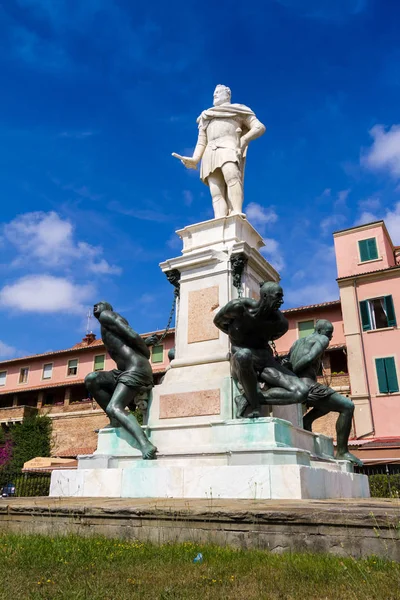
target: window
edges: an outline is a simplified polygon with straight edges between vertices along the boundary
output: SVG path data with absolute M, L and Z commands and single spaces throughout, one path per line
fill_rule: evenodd
M 49 364 L 45 364 L 43 367 L 42 379 L 51 379 L 52 375 L 53 364 L 51 363 L 47 363 Z
M 370 239 L 360 240 L 358 243 L 359 247 L 360 261 L 363 262 L 371 260 L 378 259 L 378 254 L 377 247 L 376 238 L 368 238 Z
M 389 357 L 387 358 L 379 358 L 375 359 L 377 376 L 378 380 L 378 387 L 380 393 L 394 393 L 399 391 L 398 381 L 397 377 L 395 361 L 394 357 Z
M 158 363 L 163 362 L 163 345 L 152 346 L 152 354 L 151 359 L 153 363 Z
M 68 362 L 67 376 L 77 375 L 78 363 L 78 359 L 70 359 Z
M 104 370 L 105 362 L 105 355 L 99 355 L 94 357 L 94 371 L 97 371 Z
M 19 382 L 20 383 L 27 383 L 28 379 L 29 368 L 27 367 L 20 369 Z
M 298 322 L 298 337 L 301 338 L 305 337 L 313 333 L 314 331 L 314 320 L 308 320 L 310 321 L 306 321 Z
M 0 386 L 4 386 L 6 383 L 6 381 L 7 371 L 1 371 L 0 374 Z
M 347 358 L 345 353 L 342 348 L 341 349 L 333 350 L 329 351 L 330 365 L 332 374 L 337 374 L 341 373 L 346 374 L 348 373 Z
M 391 295 L 389 295 L 384 297 L 361 301 L 360 304 L 360 311 L 363 331 L 379 329 L 389 327 L 396 327 L 396 320 L 394 308 L 393 299 Z
M 44 405 L 53 405 L 54 403 L 54 395 L 50 393 L 44 396 Z

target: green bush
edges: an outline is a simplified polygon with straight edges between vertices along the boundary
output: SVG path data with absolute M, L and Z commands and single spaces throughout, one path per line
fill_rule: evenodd
M 143 424 L 144 419 L 143 414 L 140 410 L 136 408 L 135 410 L 131 411 L 131 412 L 135 417 L 140 425 L 144 425 Z
M 24 418 L 22 422 L 14 425 L 10 428 L 10 436 L 13 443 L 13 453 L 11 462 L 8 466 L 9 470 L 14 471 L 18 471 L 23 467 L 24 463 L 36 457 L 46 457 L 50 456 L 51 446 L 51 437 L 52 423 L 50 418 L 45 415 L 33 415 Z
M 372 497 L 384 498 L 388 498 L 392 497 L 399 498 L 400 496 L 400 474 L 394 474 L 390 475 L 382 474 L 375 474 L 369 476 L 370 491 Z
M 0 426 L 0 443 L 1 445 L 5 443 L 7 438 L 6 433 L 2 426 Z

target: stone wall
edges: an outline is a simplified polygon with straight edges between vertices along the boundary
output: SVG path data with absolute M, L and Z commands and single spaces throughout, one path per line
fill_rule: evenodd
M 334 388 L 339 387 L 345 387 L 349 389 L 350 391 L 350 382 L 349 375 L 347 374 L 338 374 L 336 375 L 332 374 L 331 377 L 331 381 L 330 386 Z
M 377 499 L 316 500 L 287 501 L 227 500 L 212 499 L 204 500 L 149 499 L 83 498 L 4 498 L 0 507 L 0 533 L 44 534 L 49 536 L 71 534 L 88 536 L 103 535 L 116 539 L 150 541 L 156 544 L 188 541 L 200 544 L 208 543 L 245 549 L 254 548 L 275 553 L 292 552 L 316 552 L 331 553 L 337 556 L 361 558 L 373 555 L 400 562 L 400 541 L 395 533 L 398 526 L 398 500 Z
M 93 404 L 91 400 L 87 402 L 77 402 L 69 404 L 51 405 L 44 405 L 40 410 L 40 414 L 50 415 L 55 415 L 63 413 L 71 413 L 83 411 L 93 411 Z
M 97 446 L 97 434 L 94 430 L 104 427 L 109 421 L 106 415 L 101 411 L 97 411 L 86 414 L 58 416 L 52 418 L 53 431 L 52 438 L 52 448 L 51 455 L 56 456 L 72 449 L 86 448 L 94 450 Z
M 0 408 L 0 422 L 22 421 L 23 417 L 32 414 L 36 414 L 38 410 L 34 407 L 26 406 L 14 406 L 16 407 Z

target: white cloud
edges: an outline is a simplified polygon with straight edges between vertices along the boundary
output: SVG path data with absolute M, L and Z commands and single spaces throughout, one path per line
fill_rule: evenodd
M 0 340 L 0 359 L 5 359 L 10 358 L 16 356 L 17 352 L 16 348 L 5 343 Z
M 193 194 L 190 190 L 184 190 L 183 193 L 184 204 L 187 206 L 191 206 L 193 202 L 194 199 Z
M 176 218 L 171 212 L 165 211 L 160 208 L 156 205 L 152 205 L 151 208 L 136 209 L 125 208 L 122 204 L 117 201 L 111 201 L 108 205 L 108 209 L 119 213 L 128 216 L 138 219 L 142 220 L 158 222 L 160 223 L 172 221 Z
M 113 275 L 121 273 L 122 269 L 114 265 L 110 265 L 105 259 L 101 259 L 97 262 L 92 262 L 89 266 L 89 270 L 93 273 L 103 275 Z
M 373 222 L 378 220 L 378 218 L 375 214 L 368 211 L 363 211 L 358 219 L 356 220 L 355 225 L 362 225 Z
M 59 134 L 59 137 L 77 139 L 84 139 L 92 136 L 96 134 L 98 132 L 94 131 L 86 130 L 88 131 L 64 131 Z
M 339 292 L 336 280 L 337 274 L 335 253 L 333 244 L 325 244 L 317 243 L 310 246 L 310 252 L 307 258 L 305 256 L 306 272 L 305 277 L 299 281 L 295 276 L 289 280 L 287 286 L 284 282 L 285 300 L 285 307 L 293 307 L 313 304 L 339 299 Z
M 376 125 L 369 132 L 373 139 L 373 144 L 366 153 L 362 156 L 361 161 L 363 165 L 374 170 L 384 170 L 388 171 L 390 175 L 396 179 L 400 177 L 400 124 L 395 124 L 386 132 L 384 125 Z
M 157 297 L 155 294 L 147 293 L 143 293 L 145 294 L 142 294 L 139 300 L 139 305 L 153 303 L 156 301 Z
M 329 235 L 333 233 L 333 231 L 337 230 L 343 227 L 346 221 L 347 203 L 347 199 L 351 191 L 350 189 L 340 190 L 337 194 L 335 199 L 330 188 L 326 188 L 322 194 L 316 200 L 326 200 L 326 204 L 329 205 L 331 212 L 327 217 L 320 222 L 320 226 L 322 235 Z
M 294 290 L 290 288 L 285 294 L 285 303 L 292 307 L 304 306 L 339 299 L 339 291 L 334 278 L 330 280 L 312 284 L 302 287 L 300 287 Z
M 305 270 L 301 269 L 297 271 L 296 271 L 292 277 L 292 280 L 299 281 L 303 280 L 306 276 L 307 274 Z
M 374 210 L 379 209 L 381 205 L 381 201 L 380 198 L 376 197 L 370 197 L 363 200 L 359 201 L 358 206 L 361 210 Z
M 55 212 L 34 212 L 21 215 L 5 225 L 3 230 L 5 239 L 18 250 L 19 256 L 14 260 L 13 265 L 22 266 L 35 260 L 41 265 L 50 268 L 74 267 L 79 262 L 80 268 L 99 274 L 118 274 L 122 271 L 119 267 L 111 265 L 102 257 L 103 249 L 99 246 L 93 246 L 85 242 L 75 241 L 73 225 L 69 220 L 63 219 Z
M 346 205 L 346 202 L 351 190 L 350 189 L 346 189 L 338 192 L 337 199 L 335 202 L 335 207 L 342 207 Z
M 82 313 L 87 305 L 88 301 L 93 299 L 94 291 L 92 285 L 81 285 L 75 284 L 65 278 L 46 275 L 30 275 L 21 278 L 13 283 L 5 286 L 0 291 L 0 306 L 18 311 L 32 313 Z
M 388 210 L 384 218 L 385 223 L 388 229 L 390 235 L 395 246 L 400 244 L 400 202 L 397 202 L 393 210 Z
M 177 249 L 181 248 L 182 244 L 182 241 L 176 233 L 173 233 L 168 239 L 166 243 L 169 248 L 174 250 Z
M 275 269 L 279 272 L 284 268 L 285 264 L 281 249 L 279 243 L 275 240 L 271 238 L 264 238 L 265 247 L 261 248 L 260 252 L 271 264 Z
M 265 207 L 257 203 L 253 202 L 247 206 L 246 211 L 246 215 L 249 222 L 256 228 L 259 228 L 262 232 L 268 224 L 274 223 L 279 219 L 273 207 Z
M 346 217 L 342 214 L 333 214 L 328 217 L 322 220 L 320 224 L 321 230 L 323 235 L 332 234 L 335 229 L 342 227 L 346 219 Z
M 378 215 L 370 211 L 363 211 L 358 219 L 356 220 L 355 225 L 361 225 L 380 220 L 384 220 L 390 235 L 394 244 L 396 245 L 400 244 L 400 202 L 397 202 L 392 210 L 387 209 L 385 214 L 383 216 L 382 214 Z

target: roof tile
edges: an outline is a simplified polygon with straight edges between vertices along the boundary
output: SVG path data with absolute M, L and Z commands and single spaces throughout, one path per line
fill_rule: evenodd
M 292 312 L 294 312 L 306 310 L 312 310 L 318 308 L 323 308 L 333 306 L 340 305 L 341 303 L 340 299 L 339 299 L 316 304 L 308 305 L 297 307 L 282 310 L 282 313 L 286 314 Z

